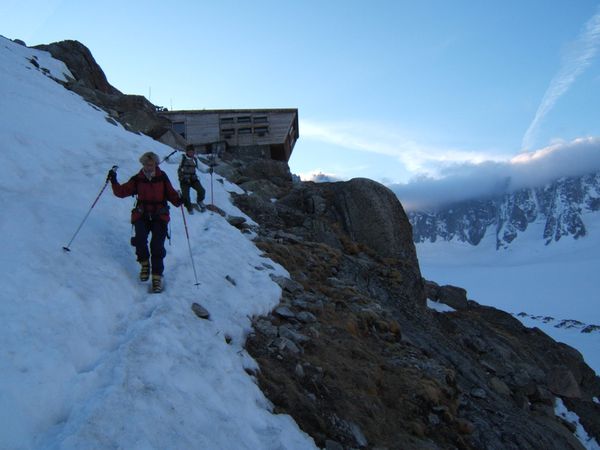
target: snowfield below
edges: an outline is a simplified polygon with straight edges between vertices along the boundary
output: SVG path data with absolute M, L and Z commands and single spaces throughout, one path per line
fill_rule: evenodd
M 579 350 L 589 365 L 600 375 L 600 329 L 587 333 L 581 333 L 587 324 L 600 326 L 600 284 L 598 280 L 598 269 L 600 265 L 600 213 L 586 215 L 587 236 L 577 240 L 567 237 L 546 246 L 541 238 L 543 224 L 533 224 L 506 249 L 495 250 L 495 233 L 489 232 L 478 246 L 456 241 L 450 242 L 421 243 L 416 245 L 418 257 L 423 276 L 441 285 L 450 284 L 467 289 L 468 298 L 513 314 L 529 327 L 538 327 L 556 340 L 567 344 Z M 581 326 L 568 327 L 577 323 L 565 324 L 565 320 L 582 322 Z M 528 315 L 518 315 L 523 312 Z

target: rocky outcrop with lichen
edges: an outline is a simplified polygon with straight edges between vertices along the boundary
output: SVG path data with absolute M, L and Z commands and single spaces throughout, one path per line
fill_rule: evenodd
M 281 304 L 270 315 L 254 318 L 255 332 L 248 338 L 247 349 L 261 367 L 254 375 L 277 412 L 288 413 L 323 448 L 435 449 L 442 448 L 513 449 L 551 449 L 582 448 L 573 433 L 573 425 L 554 415 L 555 399 L 560 398 L 577 414 L 589 434 L 600 438 L 600 406 L 592 400 L 600 394 L 600 380 L 574 349 L 556 342 L 537 329 L 528 329 L 508 313 L 470 301 L 465 290 L 454 286 L 442 286 L 422 280 L 412 240 L 412 229 L 397 198 L 386 188 L 370 180 L 360 179 L 337 183 L 292 183 L 284 163 L 273 172 L 278 176 L 269 179 L 269 169 L 254 178 L 248 177 L 243 168 L 262 163 L 230 159 L 217 169 L 246 184 L 252 182 L 261 189 L 236 197 L 235 203 L 260 224 L 256 242 L 266 255 L 286 267 L 292 278 L 275 280 L 282 286 Z M 450 304 L 456 312 L 440 313 L 426 307 L 426 296 Z

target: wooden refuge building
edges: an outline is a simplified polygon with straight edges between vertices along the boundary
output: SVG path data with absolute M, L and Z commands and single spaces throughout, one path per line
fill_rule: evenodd
M 225 109 L 223 110 L 196 110 L 162 111 L 160 115 L 169 119 L 172 124 L 172 131 L 186 140 L 188 144 L 192 144 L 200 153 L 209 153 L 225 146 L 228 152 L 240 154 L 250 154 L 288 162 L 299 134 L 297 109 Z

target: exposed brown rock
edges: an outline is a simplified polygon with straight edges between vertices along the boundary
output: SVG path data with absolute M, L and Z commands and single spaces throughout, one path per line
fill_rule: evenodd
M 548 389 L 555 394 L 562 397 L 575 398 L 581 398 L 581 390 L 571 371 L 567 367 L 561 366 L 551 368 L 548 374 Z
M 261 225 L 256 245 L 290 272 L 295 289 L 283 289 L 282 304 L 289 312 L 257 318 L 256 333 L 248 337 L 247 350 L 260 363 L 259 384 L 274 404 L 277 412 L 289 413 L 320 446 L 337 444 L 347 448 L 382 448 L 395 449 L 452 448 L 553 449 L 578 448 L 578 442 L 568 427 L 554 416 L 549 379 L 557 367 L 568 367 L 572 375 L 565 387 L 554 382 L 553 389 L 573 396 L 579 388 L 579 396 L 570 399 L 593 425 L 598 423 L 591 397 L 600 394 L 600 381 L 573 348 L 557 343 L 537 329 L 527 329 L 511 315 L 467 300 L 465 289 L 422 281 L 410 239 L 410 228 L 399 209 L 392 205 L 389 222 L 399 221 L 400 236 L 390 229 L 387 235 L 388 249 L 373 235 L 378 225 L 369 226 L 365 217 L 377 217 L 385 223 L 385 204 L 394 204 L 374 182 L 356 181 L 341 183 L 282 185 L 283 194 L 275 203 L 258 194 L 238 197 L 235 202 Z M 425 297 L 444 300 L 458 310 L 450 315 L 437 313 L 425 308 Z M 308 312 L 316 319 L 309 322 L 299 320 L 300 314 Z M 379 203 L 370 209 L 368 202 Z

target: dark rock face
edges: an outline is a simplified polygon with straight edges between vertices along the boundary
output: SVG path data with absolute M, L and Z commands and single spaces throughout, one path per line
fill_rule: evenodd
M 412 239 L 412 230 L 401 205 L 393 193 L 382 185 L 371 180 L 363 179 L 354 179 L 347 182 L 331 183 L 303 183 L 297 186 L 277 202 L 276 206 L 293 211 L 298 214 L 303 226 L 311 235 L 313 239 L 329 243 L 337 242 L 336 247 L 341 247 L 340 232 L 357 244 L 361 244 L 369 248 L 382 258 L 394 258 L 402 260 L 414 267 L 418 267 L 415 248 Z
M 540 237 L 547 245 L 566 237 L 577 239 L 585 236 L 587 232 L 583 219 L 583 215 L 600 210 L 600 173 L 594 173 L 585 176 L 573 178 L 562 178 L 541 188 L 531 189 L 524 189 L 487 200 L 472 200 L 450 205 L 433 212 L 410 212 L 409 216 L 413 229 L 415 242 L 419 242 L 456 239 L 476 246 L 491 227 L 496 233 L 496 248 L 506 248 L 523 232 L 536 221 L 544 224 L 543 233 Z
M 248 161 L 246 164 L 241 165 L 239 169 L 242 177 L 247 177 L 253 180 L 261 180 L 270 182 L 279 187 L 285 187 L 291 183 L 291 174 L 288 165 L 283 162 L 270 159 L 257 159 Z
M 262 368 L 256 375 L 265 393 L 275 405 L 275 412 L 289 413 L 320 446 L 331 440 L 347 448 L 466 448 L 551 449 L 580 448 L 570 429 L 553 416 L 554 396 L 568 395 L 571 409 L 597 425 L 600 407 L 591 400 L 600 391 L 600 381 L 573 350 L 555 342 L 539 331 L 527 329 L 509 314 L 470 302 L 467 308 L 451 314 L 439 314 L 421 307 L 417 292 L 403 282 L 400 268 L 387 265 L 367 256 L 352 256 L 323 244 L 275 236 L 259 239 L 259 247 L 290 271 L 295 282 L 292 287 L 283 287 L 282 307 L 272 315 L 255 319 L 261 324 L 247 342 L 247 349 Z M 301 320 L 308 312 L 312 320 Z
M 258 362 L 261 370 L 254 374 L 278 413 L 289 413 L 320 447 L 333 448 L 436 449 L 440 448 L 489 449 L 552 449 L 581 448 L 569 424 L 554 416 L 554 399 L 561 396 L 586 424 L 586 431 L 595 436 L 600 423 L 600 406 L 592 401 L 600 394 L 600 380 L 573 348 L 555 342 L 537 329 L 528 329 L 510 315 L 467 299 L 466 290 L 455 286 L 441 286 L 421 279 L 408 222 L 396 199 L 374 182 L 359 179 L 341 183 L 279 183 L 276 197 L 269 193 L 236 196 L 236 204 L 260 224 L 256 241 L 265 254 L 284 266 L 291 274 L 291 280 L 277 279 L 283 291 L 280 306 L 270 315 L 255 318 L 255 332 L 247 340 L 247 350 Z M 425 308 L 425 297 L 449 303 L 458 311 L 444 314 Z
M 103 71 L 94 58 L 89 49 L 78 41 L 70 40 L 66 40 L 45 45 L 40 45 L 33 47 L 41 50 L 48 51 L 54 58 L 64 62 L 67 66 L 77 81 L 89 88 L 97 90 L 106 94 L 122 94 L 116 89 L 110 85 Z
M 221 160 L 216 162 L 215 171 L 229 180 L 240 185 L 245 189 L 251 191 L 260 190 L 259 195 L 266 199 L 279 198 L 289 190 L 292 182 L 292 176 L 289 167 L 285 162 L 269 159 L 269 156 L 254 157 L 252 152 L 241 152 L 236 148 L 234 154 L 226 150 L 221 156 Z
M 361 178 L 356 178 L 346 182 L 328 184 L 335 191 L 334 202 L 334 207 L 337 211 L 338 219 L 346 233 L 355 241 L 367 245 L 383 257 L 397 258 L 407 261 L 411 264 L 417 265 L 416 253 L 412 241 L 412 229 L 403 208 L 393 192 L 384 186 L 372 180 Z
M 155 139 L 159 138 L 170 130 L 172 124 L 166 119 L 157 115 L 155 106 L 142 96 L 134 95 L 125 95 L 109 84 L 103 70 L 96 62 L 89 49 L 77 41 L 68 40 L 60 42 L 37 46 L 34 48 L 50 52 L 53 57 L 64 62 L 76 79 L 63 84 L 66 88 L 75 92 L 90 103 L 106 111 L 109 117 L 120 123 L 129 131 L 143 133 Z
M 441 302 L 457 310 L 466 309 L 469 307 L 469 303 L 467 299 L 467 293 L 465 289 L 451 285 L 439 286 L 436 282 L 426 281 L 425 284 L 425 289 L 427 298 L 436 301 Z
M 422 307 L 425 300 L 422 281 L 411 233 L 410 225 L 399 202 L 393 193 L 381 185 L 369 180 L 358 179 L 342 183 L 306 183 L 281 185 L 279 188 L 282 192 L 278 201 L 274 202 L 259 195 L 240 196 L 235 200 L 239 206 L 268 230 L 283 230 L 297 236 L 301 239 L 324 244 L 336 250 L 355 255 L 368 254 L 380 259 L 390 259 L 392 266 L 400 268 L 404 284 L 417 296 L 410 300 L 416 302 Z M 369 285 L 372 292 L 387 298 L 395 296 L 381 288 L 381 284 L 369 278 L 362 280 L 360 275 L 351 272 L 354 282 Z M 403 298 L 402 294 L 398 293 L 397 298 Z
M 547 195 L 551 200 L 548 206 L 549 213 L 544 232 L 544 238 L 547 244 L 553 241 L 558 241 L 564 236 L 572 236 L 576 239 L 586 235 L 586 229 L 581 216 L 585 197 L 584 187 L 582 185 L 581 180 L 567 179 L 560 183 L 556 183 L 547 189 Z M 596 197 L 591 197 L 589 202 L 593 204 Z M 586 183 L 590 188 L 595 187 L 593 183 Z M 600 173 L 598 178 L 600 181 Z

